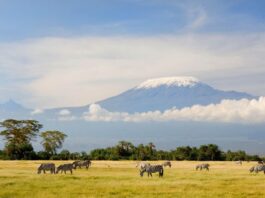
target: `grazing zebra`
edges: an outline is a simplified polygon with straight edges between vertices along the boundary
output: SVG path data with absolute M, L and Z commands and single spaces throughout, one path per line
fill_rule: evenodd
M 240 160 L 238 161 L 236 161 L 235 164 L 237 164 L 242 165 L 242 161 Z
M 62 174 L 63 171 L 66 175 L 66 171 L 70 171 L 71 175 L 72 174 L 73 164 L 71 163 L 69 164 L 63 164 L 58 166 L 57 168 L 56 175 L 60 170 Z
M 91 161 L 90 160 L 86 160 L 84 161 L 75 161 L 71 164 L 73 164 L 73 168 L 76 169 L 78 166 L 81 170 L 81 167 L 86 167 L 86 169 L 90 168 L 88 167 L 91 166 Z
M 254 166 L 249 169 L 250 172 L 254 172 L 257 173 L 263 171 L 265 175 L 265 165 L 261 164 L 257 164 L 259 165 Z
M 146 172 L 148 173 L 148 178 L 150 174 L 151 178 L 152 177 L 152 173 L 156 173 L 157 172 L 159 173 L 159 177 L 163 177 L 163 171 L 164 173 L 163 166 L 161 165 L 147 165 L 146 167 L 141 170 L 140 171 L 140 176 L 142 177 L 145 171 Z
M 55 164 L 53 163 L 42 163 L 38 168 L 38 172 L 36 173 L 40 174 L 42 170 L 45 175 L 46 172 L 44 171 L 50 171 L 51 174 L 55 174 Z
M 165 161 L 167 162 L 162 163 L 162 166 L 167 167 L 165 166 L 169 166 L 171 169 L 171 165 L 172 166 L 170 161 Z
M 206 163 L 202 164 L 196 165 L 196 170 L 197 170 L 200 169 L 198 170 L 207 169 L 205 170 L 209 171 L 209 167 L 210 165 Z
M 136 167 L 140 168 L 138 169 L 140 170 L 144 169 L 146 166 L 150 166 L 150 163 L 142 162 L 138 162 L 140 163 L 137 163 Z

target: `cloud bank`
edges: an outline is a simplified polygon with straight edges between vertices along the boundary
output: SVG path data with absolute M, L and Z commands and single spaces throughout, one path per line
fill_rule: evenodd
M 260 97 L 259 99 L 247 100 L 248 99 L 236 100 L 224 100 L 218 104 L 213 104 L 205 106 L 197 105 L 181 109 L 172 108 L 167 110 L 163 112 L 157 111 L 153 111 L 141 113 L 137 113 L 131 114 L 124 112 L 110 112 L 96 104 L 90 105 L 88 111 L 83 114 L 83 119 L 87 121 L 104 121 L 108 122 L 112 121 L 135 122 L 158 121 L 160 122 L 165 121 L 194 121 L 213 122 L 236 123 L 243 123 L 250 124 L 265 123 L 265 97 Z
M 2 101 L 12 97 L 27 106 L 44 108 L 87 105 L 114 95 L 133 87 L 150 78 L 170 76 L 180 76 L 185 75 L 194 76 L 218 88 L 249 92 L 255 95 L 264 95 L 264 79 L 265 69 L 264 65 L 265 43 L 265 36 L 263 32 L 247 34 L 196 34 L 152 36 L 119 36 L 52 38 L 43 38 L 6 43 L 0 43 L 0 75 L 4 77 L 1 82 L 4 89 L 0 97 Z M 211 82 L 221 82 L 222 86 Z

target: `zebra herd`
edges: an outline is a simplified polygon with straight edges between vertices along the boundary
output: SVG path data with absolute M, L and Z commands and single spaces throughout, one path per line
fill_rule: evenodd
M 68 170 L 71 174 L 73 173 L 73 169 L 85 167 L 87 170 L 91 165 L 91 161 L 90 160 L 86 160 L 82 161 L 75 161 L 72 163 L 62 164 L 57 167 L 57 169 L 54 163 L 42 163 L 38 168 L 37 173 L 40 174 L 43 172 L 45 175 L 46 171 L 50 171 L 51 174 L 65 173 L 65 175 Z M 161 164 L 151 165 L 150 163 L 144 162 L 140 162 L 135 166 L 139 168 L 140 175 L 142 178 L 145 172 L 146 172 L 148 177 L 151 176 L 152 178 L 152 173 L 158 173 L 159 177 L 163 177 L 164 173 L 164 167 L 168 167 L 167 166 L 171 168 L 172 165 L 170 161 L 166 161 Z M 257 165 L 254 166 L 249 169 L 250 173 L 256 173 L 261 172 L 263 171 L 265 175 L 265 165 L 263 161 L 259 161 Z M 205 170 L 209 171 L 210 164 L 206 163 L 202 163 L 195 166 L 195 170 Z M 242 161 L 237 161 L 234 163 L 242 165 Z
M 63 173 L 64 171 L 65 175 L 68 170 L 72 175 L 73 169 L 76 169 L 77 167 L 81 169 L 82 167 L 86 167 L 87 170 L 91 165 L 91 161 L 89 160 L 85 160 L 83 161 L 75 161 L 72 163 L 63 164 L 59 165 L 56 169 L 56 167 L 54 163 L 42 163 L 38 168 L 37 173 L 40 174 L 42 173 L 40 172 L 46 173 L 46 171 L 50 171 L 51 174 L 57 174 L 60 173 L 58 172 Z
M 159 177 L 163 177 L 164 171 L 163 167 L 169 166 L 170 167 L 171 167 L 171 163 L 170 161 L 166 161 L 160 165 L 151 165 L 150 163 L 142 162 L 139 163 L 135 166 L 139 168 L 141 178 L 143 176 L 145 172 L 147 173 L 148 177 L 151 176 L 152 178 L 152 173 L 156 173 L 157 172 L 159 173 Z M 263 171 L 265 175 L 265 163 L 262 161 L 258 161 L 258 164 L 254 166 L 249 169 L 250 173 L 254 172 L 255 173 L 261 172 Z M 202 163 L 195 166 L 195 170 L 205 170 L 209 171 L 210 164 L 206 163 Z M 240 160 L 241 161 L 236 161 L 235 164 L 243 165 L 241 164 L 244 163 Z

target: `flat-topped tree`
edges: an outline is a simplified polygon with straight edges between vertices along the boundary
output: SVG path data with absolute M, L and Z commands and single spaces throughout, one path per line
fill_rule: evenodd
M 0 128 L 4 128 L 5 129 L 0 132 L 0 135 L 4 136 L 5 141 L 6 139 L 5 147 L 5 151 L 7 155 L 10 159 L 25 159 L 29 158 L 29 154 L 33 152 L 33 148 L 31 144 L 31 142 L 37 135 L 42 127 L 42 126 L 38 121 L 34 120 L 22 120 L 8 119 L 0 123 Z
M 41 143 L 44 149 L 47 153 L 52 154 L 50 155 L 56 154 L 56 150 L 62 147 L 64 141 L 67 136 L 67 135 L 62 132 L 58 131 L 46 131 L 41 133 L 40 136 L 43 139 Z

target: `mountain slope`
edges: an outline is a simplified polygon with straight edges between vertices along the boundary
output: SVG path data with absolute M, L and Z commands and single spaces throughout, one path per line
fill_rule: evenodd
M 10 100 L 2 104 L 0 104 L 0 119 L 14 118 L 18 118 L 23 119 L 27 117 L 29 117 L 31 110 L 26 108 L 12 100 Z
M 198 104 L 202 105 L 215 104 L 219 102 L 224 99 L 231 99 L 238 100 L 244 98 L 251 99 L 256 97 L 250 95 L 246 93 L 231 91 L 226 91 L 218 90 L 206 84 L 201 82 L 195 78 L 191 77 L 171 77 L 167 78 L 161 78 L 148 80 L 136 87 L 120 94 L 102 101 L 97 102 L 104 108 L 110 111 L 135 112 L 140 112 L 160 110 L 161 111 L 174 107 L 178 108 L 189 107 Z

